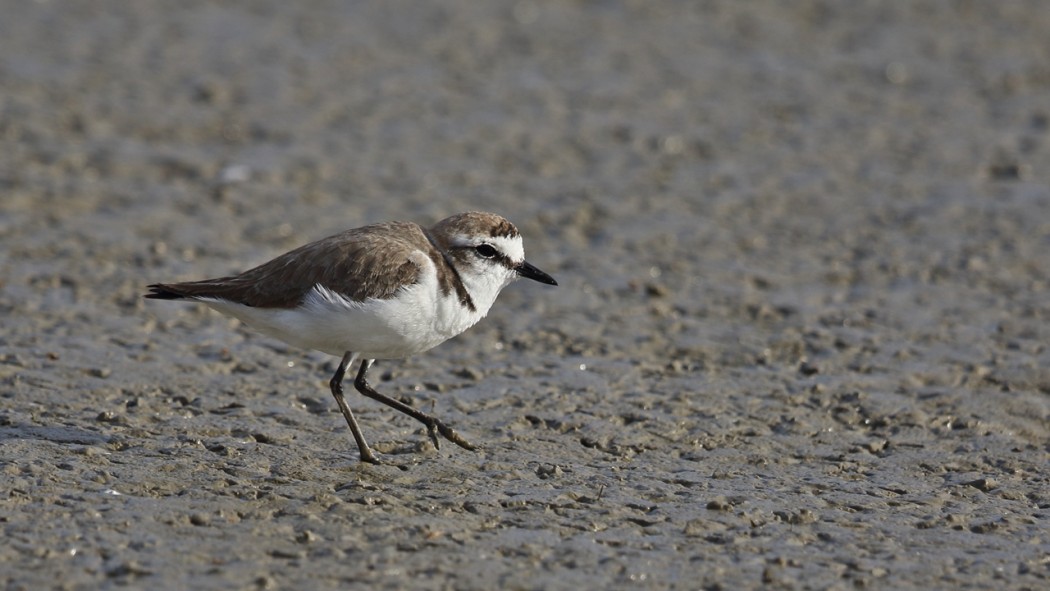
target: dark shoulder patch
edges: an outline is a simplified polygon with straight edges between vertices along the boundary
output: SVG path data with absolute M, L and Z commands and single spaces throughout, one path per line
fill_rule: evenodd
M 431 246 L 428 253 L 436 269 L 439 289 L 442 295 L 446 296 L 454 290 L 461 304 L 473 312 L 476 308 L 471 296 L 466 288 L 458 271 L 452 260 L 452 253 L 442 247 L 430 231 L 422 230 Z

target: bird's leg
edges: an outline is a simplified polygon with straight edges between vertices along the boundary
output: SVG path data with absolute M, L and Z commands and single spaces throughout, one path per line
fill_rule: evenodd
M 395 409 L 419 421 L 425 425 L 429 435 L 436 448 L 440 448 L 437 436 L 438 432 L 446 439 L 465 449 L 473 451 L 477 448 L 461 437 L 455 430 L 433 417 L 401 402 L 379 393 L 369 384 L 365 374 L 375 360 L 364 360 L 361 365 L 356 379 L 354 383 L 355 387 L 360 393 Z
M 357 358 L 354 354 L 348 351 L 344 355 L 335 373 L 330 382 L 330 388 L 359 448 L 361 461 L 379 465 L 379 462 L 370 449 L 365 440 L 357 422 L 343 395 L 342 383 L 347 367 Z

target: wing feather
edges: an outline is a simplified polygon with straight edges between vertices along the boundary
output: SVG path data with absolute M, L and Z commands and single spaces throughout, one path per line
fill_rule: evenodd
M 406 222 L 391 222 L 353 229 L 303 246 L 238 275 L 192 282 L 151 285 L 149 297 L 157 299 L 187 299 L 216 298 L 259 308 L 291 308 L 297 306 L 315 286 L 320 285 L 353 301 L 363 301 L 370 298 L 389 298 L 403 286 L 416 283 L 422 270 L 411 258 L 412 253 L 421 250 L 419 244 L 430 245 L 422 229 L 417 224 Z

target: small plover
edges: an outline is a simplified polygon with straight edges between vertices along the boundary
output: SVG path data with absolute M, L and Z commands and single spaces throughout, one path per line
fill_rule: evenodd
M 388 222 L 352 229 L 306 245 L 238 275 L 193 282 L 152 284 L 144 298 L 197 301 L 293 346 L 340 356 L 341 360 L 328 385 L 356 441 L 362 462 L 378 463 L 343 396 L 342 382 L 348 367 L 361 360 L 354 384 L 358 391 L 423 423 L 435 447 L 439 446 L 437 434 L 469 451 L 476 448 L 438 419 L 374 390 L 365 375 L 376 359 L 397 359 L 423 352 L 468 329 L 486 315 L 501 290 L 520 276 L 555 286 L 554 278 L 524 260 L 523 240 L 515 226 L 498 214 L 470 212 L 448 217 L 428 229 L 411 222 Z

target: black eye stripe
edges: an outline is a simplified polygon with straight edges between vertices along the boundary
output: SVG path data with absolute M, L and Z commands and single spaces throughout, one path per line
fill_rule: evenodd
M 475 247 L 475 251 L 481 256 L 485 258 L 494 258 L 499 254 L 496 248 L 489 244 L 480 244 Z
M 455 250 L 464 251 L 472 251 L 479 257 L 491 260 L 497 261 L 502 265 L 508 269 L 515 269 L 516 265 L 509 257 L 490 244 L 484 243 L 476 246 L 462 246 L 454 247 Z M 491 248 L 491 255 L 489 253 Z

